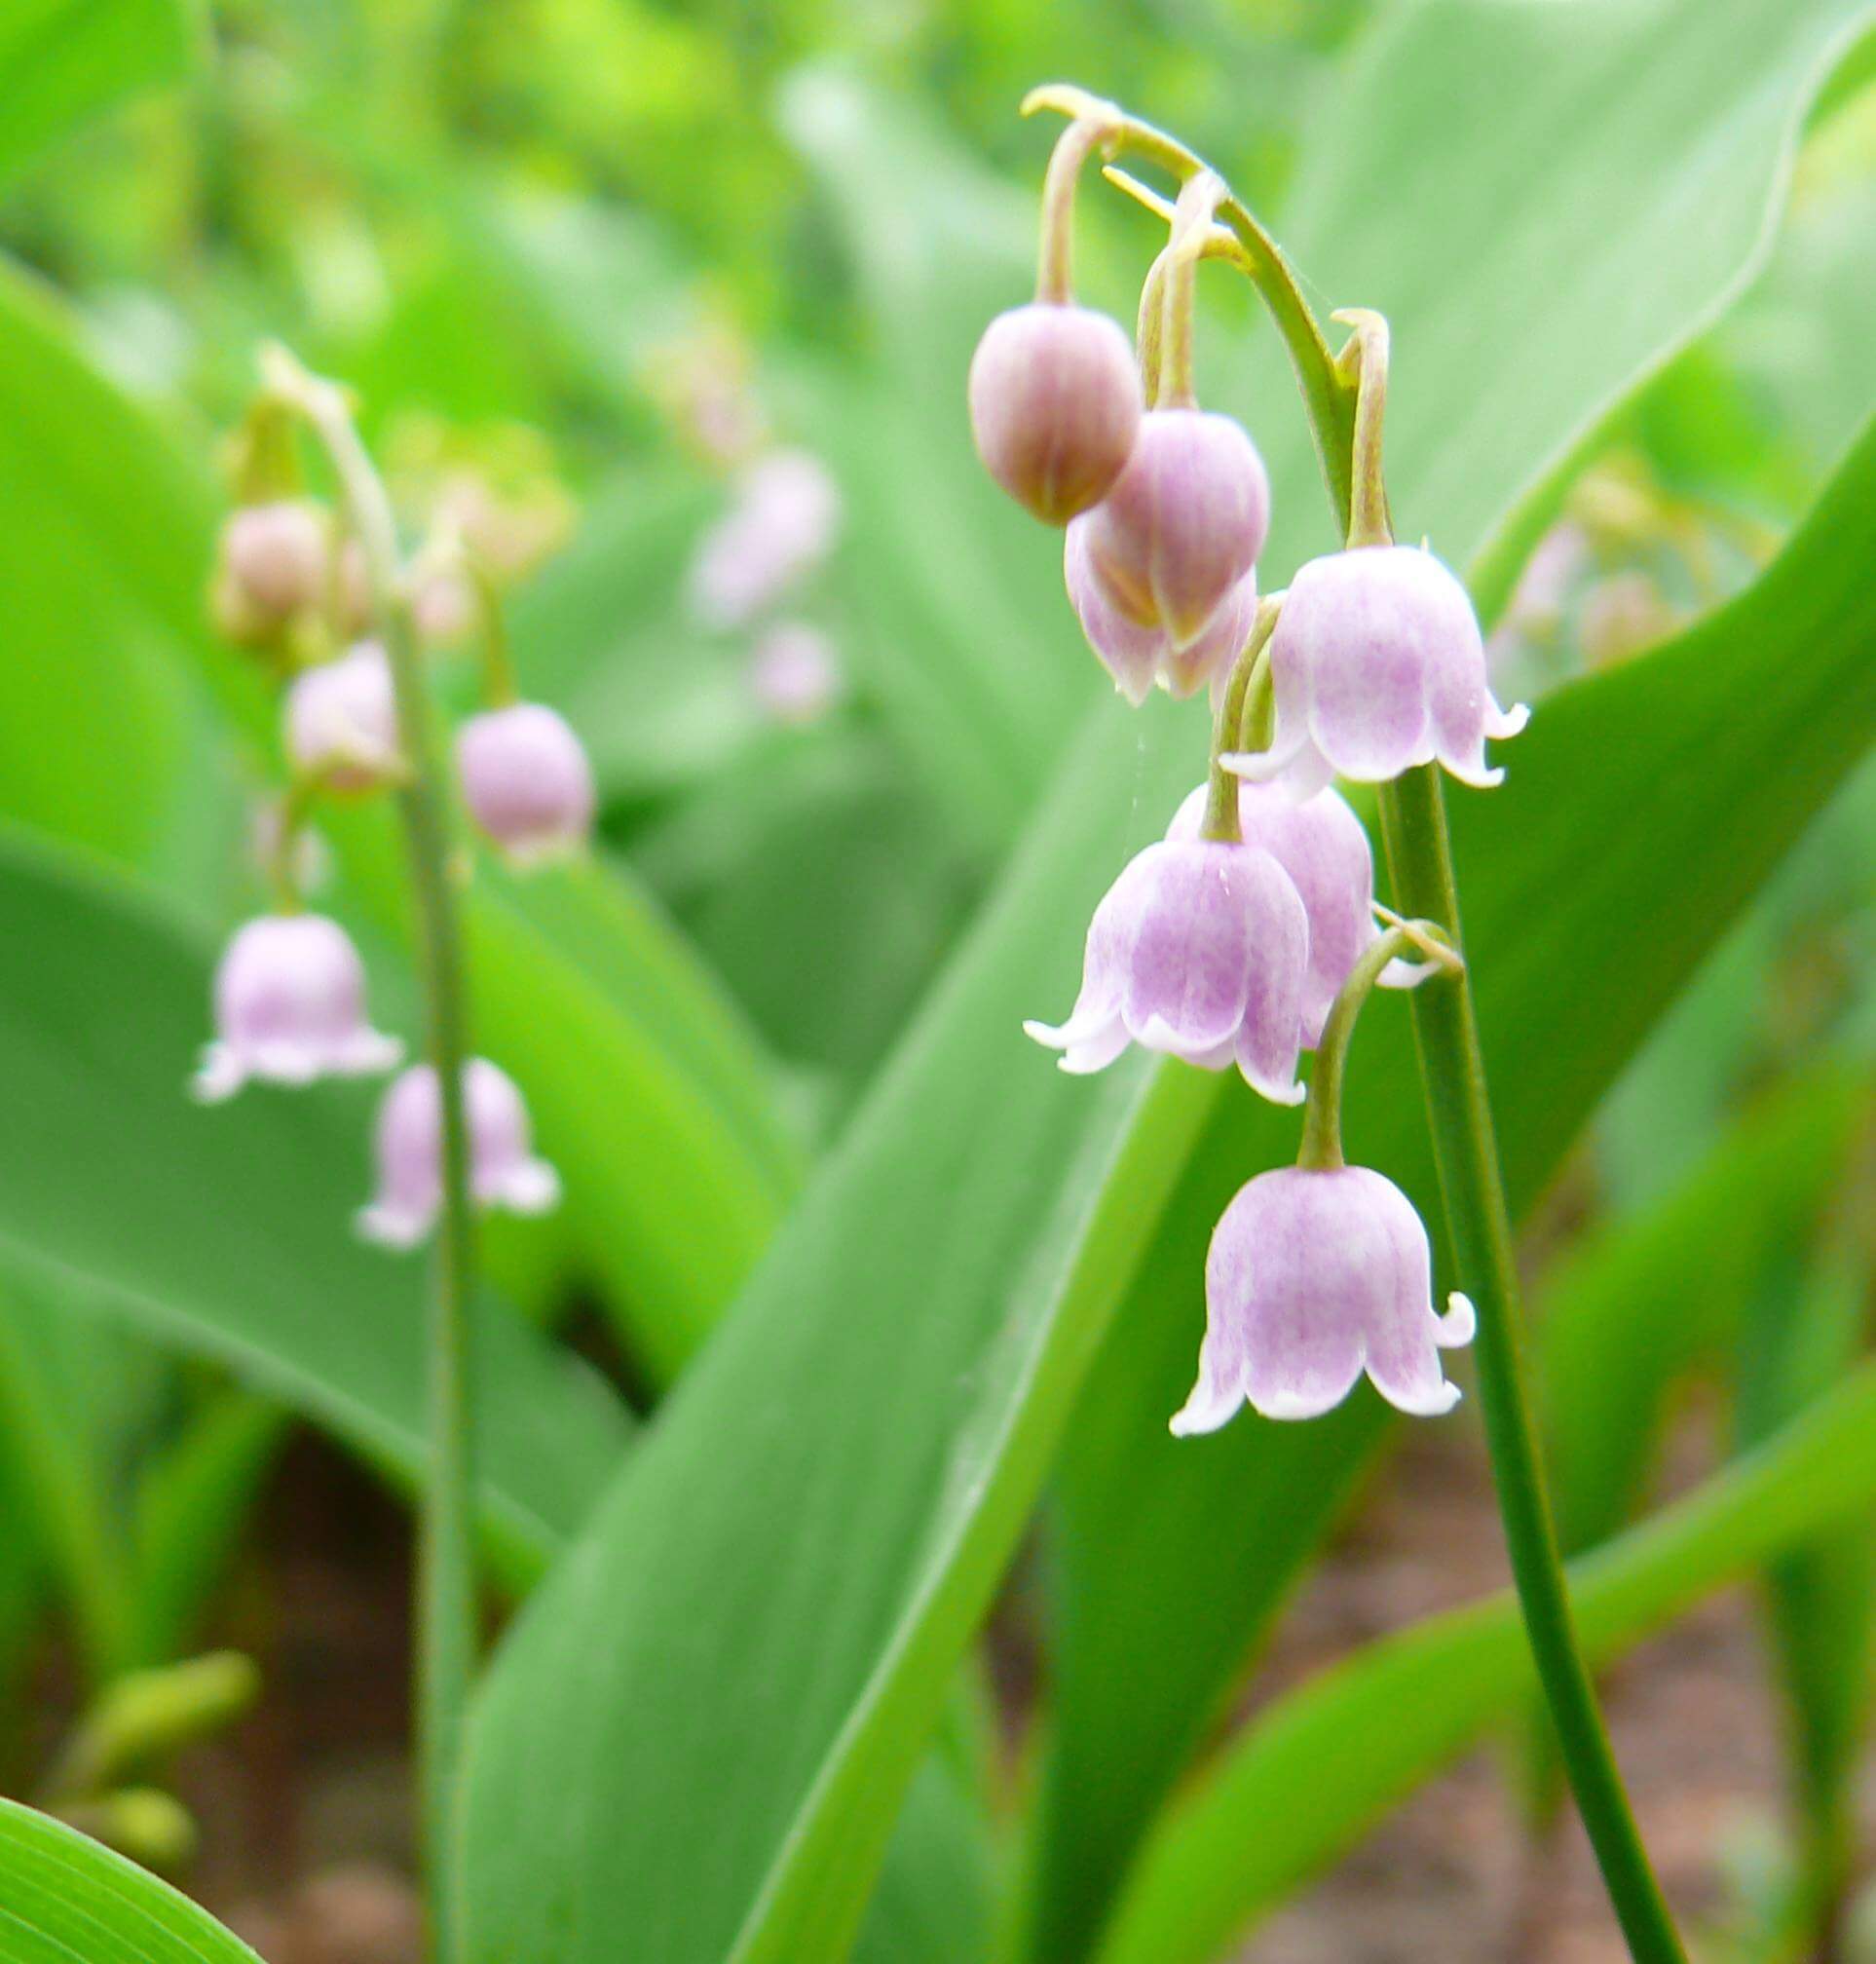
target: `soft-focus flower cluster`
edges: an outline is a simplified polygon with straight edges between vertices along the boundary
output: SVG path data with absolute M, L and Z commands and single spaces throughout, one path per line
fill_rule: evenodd
M 1142 377 L 1122 330 L 1066 296 L 1065 205 L 1045 199 L 1044 297 L 993 321 L 977 350 L 967 389 L 974 437 L 990 474 L 1039 520 L 1065 527 L 1065 585 L 1087 639 L 1121 694 L 1138 706 L 1156 684 L 1177 698 L 1209 688 L 1218 721 L 1213 775 L 1180 807 L 1165 837 L 1135 855 L 1097 906 L 1086 938 L 1082 987 L 1065 1023 L 1025 1025 L 1073 1074 L 1102 1070 L 1134 1044 L 1211 1071 L 1234 1066 L 1257 1092 L 1280 1105 L 1301 1102 L 1300 1052 L 1333 1043 L 1332 1100 L 1349 1020 L 1368 986 L 1412 987 L 1432 966 L 1378 949 L 1372 853 L 1365 827 L 1332 780 L 1377 784 L 1433 762 L 1475 787 L 1500 782 L 1484 747 L 1522 729 L 1527 711 L 1501 708 L 1490 690 L 1480 623 L 1461 583 L 1426 549 L 1368 544 L 1309 561 L 1276 600 L 1259 608 L 1257 563 L 1269 529 L 1269 483 L 1256 444 L 1236 421 L 1196 407 L 1189 395 L 1189 283 L 1165 282 L 1161 349 L 1182 346 L 1170 400 L 1157 399 L 1163 375 Z M 1254 1178 L 1219 1223 L 1207 1270 L 1208 1329 L 1198 1382 L 1174 1430 L 1211 1431 L 1246 1401 L 1270 1417 L 1308 1417 L 1340 1402 L 1363 1372 L 1403 1411 L 1443 1413 L 1458 1399 L 1438 1353 L 1471 1338 L 1470 1304 L 1434 1310 L 1428 1239 L 1409 1200 L 1378 1172 L 1343 1165 L 1332 1114 L 1296 1168 Z M 1169 265 L 1193 263 L 1179 213 Z M 1071 131 L 1062 154 L 1086 153 Z
M 293 787 L 265 812 L 259 835 L 263 859 L 281 894 L 278 910 L 244 923 L 226 945 L 213 983 L 214 1039 L 206 1047 L 191 1088 L 204 1103 L 229 1099 L 249 1082 L 301 1087 L 323 1077 L 378 1075 L 399 1062 L 404 1044 L 370 1026 L 364 964 L 352 939 L 334 919 L 299 910 L 315 839 L 302 825 L 316 797 L 364 798 L 407 782 L 403 708 L 385 646 L 366 632 L 375 615 L 363 553 L 319 503 L 294 495 L 246 505 L 225 524 L 211 596 L 218 620 L 245 645 L 266 652 L 282 684 L 281 745 Z M 490 689 L 495 704 L 465 721 L 456 735 L 456 778 L 468 817 L 512 865 L 522 868 L 579 850 L 596 810 L 593 777 L 583 746 L 564 719 L 545 705 L 508 700 L 507 659 L 490 623 Z M 358 1217 L 359 1232 L 390 1246 L 408 1246 L 427 1234 L 441 1200 L 441 1101 L 432 1068 L 410 1068 L 387 1091 L 377 1126 L 378 1196 Z M 467 1062 L 463 1079 L 475 1200 L 532 1213 L 552 1205 L 559 1188 L 551 1168 L 531 1154 L 529 1119 L 518 1088 L 491 1061 Z M 483 615 L 465 556 L 471 534 L 486 548 L 515 515 L 457 474 L 441 481 L 438 499 L 456 501 L 446 524 L 456 543 L 445 553 L 427 547 L 398 575 L 421 646 L 460 640 L 474 621 L 439 617 L 445 605 Z M 534 549 L 511 525 L 509 572 Z

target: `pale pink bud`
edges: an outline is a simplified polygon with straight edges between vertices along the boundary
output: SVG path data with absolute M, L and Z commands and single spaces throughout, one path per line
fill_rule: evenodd
M 233 1095 L 249 1079 L 304 1086 L 321 1076 L 361 1075 L 389 1069 L 402 1053 L 399 1041 L 371 1029 L 366 1020 L 364 967 L 351 939 L 335 922 L 315 914 L 262 916 L 244 925 L 233 936 L 217 966 L 213 994 L 217 1038 L 206 1047 L 191 1089 L 199 1100 L 217 1103 Z
M 1139 626 L 1114 606 L 1107 587 L 1095 571 L 1088 552 L 1088 530 L 1097 514 L 1087 512 L 1069 522 L 1065 539 L 1065 585 L 1090 646 L 1112 675 L 1118 692 L 1139 707 L 1155 682 L 1176 698 L 1185 698 L 1221 679 L 1248 639 L 1255 622 L 1257 596 L 1255 568 L 1238 582 L 1197 638 L 1181 649 L 1163 628 Z
M 459 566 L 434 566 L 424 571 L 416 582 L 411 597 L 412 623 L 420 639 L 429 647 L 445 647 L 465 639 L 476 623 L 476 601 L 469 578 Z
M 720 630 L 742 626 L 782 597 L 826 557 L 838 537 L 842 515 L 840 491 L 823 464 L 808 452 L 779 449 L 758 460 L 738 477 L 732 508 L 704 535 L 690 570 L 688 585 L 691 610 L 702 624 Z
M 1211 1070 L 1236 1063 L 1252 1086 L 1277 1103 L 1294 1104 L 1304 1096 L 1295 1076 L 1308 953 L 1307 914 L 1292 881 L 1270 854 L 1254 848 L 1202 841 L 1170 841 L 1149 846 L 1130 862 L 1096 910 L 1087 938 L 1082 988 L 1067 1023 L 1057 1028 L 1032 1021 L 1024 1026 L 1033 1039 L 1064 1052 L 1060 1068 L 1074 1073 L 1096 1072 L 1115 1060 L 1131 1040 Z
M 1128 465 L 1091 515 L 1086 544 L 1090 561 L 1117 611 L 1141 626 L 1163 628 L 1180 647 L 1196 640 L 1237 584 L 1252 571 L 1266 536 L 1269 511 L 1269 482 L 1258 452 L 1241 426 L 1226 416 L 1190 408 L 1157 409 L 1144 415 Z
M 1525 706 L 1502 710 L 1490 692 L 1479 622 L 1463 585 L 1441 562 L 1419 548 L 1382 545 L 1321 556 L 1302 567 L 1291 584 L 1270 647 L 1276 728 L 1270 751 L 1229 760 L 1247 778 L 1279 778 L 1297 800 L 1312 794 L 1334 776 L 1378 783 L 1436 759 L 1463 782 L 1495 786 L 1504 773 L 1485 767 L 1483 741 L 1515 736 L 1528 720 Z
M 760 636 L 748 666 L 751 695 L 765 713 L 776 723 L 795 728 L 817 721 L 839 698 L 842 686 L 841 668 L 831 641 L 820 629 L 803 622 L 779 623 Z
M 375 1144 L 378 1177 L 377 1196 L 356 1218 L 361 1236 L 395 1248 L 411 1247 L 428 1235 L 441 1204 L 441 1103 L 434 1068 L 425 1063 L 406 1070 L 388 1088 L 378 1114 Z M 469 1147 L 471 1197 L 479 1204 L 525 1215 L 544 1213 L 558 1202 L 561 1185 L 553 1167 L 533 1155 L 531 1124 L 520 1092 L 510 1078 L 493 1063 L 477 1057 L 465 1064 L 463 1080 Z
M 368 792 L 394 779 L 401 769 L 397 716 L 391 669 L 382 649 L 375 642 L 361 642 L 339 659 L 303 671 L 294 679 L 285 700 L 283 743 L 297 774 L 318 775 L 332 789 Z
M 1373 868 L 1370 843 L 1359 817 L 1337 792 L 1329 787 L 1298 805 L 1279 785 L 1240 783 L 1238 796 L 1240 826 L 1245 844 L 1267 851 L 1288 874 L 1303 903 L 1309 925 L 1309 962 L 1302 1001 L 1302 1045 L 1311 1049 L 1318 1043 L 1329 1011 L 1356 963 L 1379 935 L 1373 913 Z M 1201 784 L 1182 802 L 1167 833 L 1169 839 L 1197 840 L 1201 835 L 1209 789 Z M 1432 971 L 1429 965 L 1391 962 L 1377 979 L 1383 987 L 1410 988 Z
M 1262 1173 L 1238 1191 L 1214 1232 L 1206 1267 L 1207 1326 L 1195 1387 L 1170 1427 L 1179 1436 L 1217 1430 L 1246 1402 L 1269 1418 L 1297 1419 L 1320 1416 L 1340 1403 L 1364 1370 L 1387 1402 L 1409 1414 L 1434 1416 L 1453 1409 L 1461 1391 L 1445 1379 L 1438 1351 L 1470 1342 L 1477 1322 L 1470 1300 L 1455 1292 L 1444 1316 L 1432 1306 L 1430 1247 L 1425 1228 L 1405 1193 L 1377 1171 L 1356 1167 L 1317 1170 L 1297 1167 Z
M 232 595 L 253 615 L 279 623 L 323 600 L 329 554 L 327 520 L 318 506 L 303 500 L 280 500 L 242 508 L 231 514 L 223 529 L 221 548 L 223 570 L 232 589 Z
M 1103 314 L 1073 305 L 1036 302 L 1005 312 L 991 322 L 974 353 L 967 383 L 971 424 L 979 455 L 998 484 L 1042 522 L 1061 525 L 1105 498 L 1128 462 L 1143 416 L 1143 391 L 1133 349 L 1122 328 Z
M 585 840 L 595 810 L 595 792 L 589 762 L 578 737 L 558 712 L 540 704 L 518 703 L 480 713 L 464 724 L 458 736 L 458 761 L 465 801 L 478 827 L 514 861 L 525 866 L 566 854 Z

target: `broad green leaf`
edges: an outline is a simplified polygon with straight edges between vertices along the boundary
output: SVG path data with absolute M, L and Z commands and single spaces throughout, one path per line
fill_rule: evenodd
M 206 36 L 195 0 L 11 0 L 0 16 L 0 71 L 8 83 L 0 98 L 0 178 L 6 177 L 93 114 L 135 91 L 185 74 Z
M 1699 329 L 1763 260 L 1805 106 L 1868 10 L 1831 0 L 1767 10 L 1754 0 L 1539 7 L 1437 0 L 1389 12 L 1360 46 L 1343 93 L 1305 136 L 1305 169 L 1280 237 L 1322 305 L 1377 305 L 1394 326 L 1387 440 L 1391 498 L 1400 531 L 1469 566 L 1482 605 L 1500 599 L 1568 464 L 1640 379 Z M 1168 1441 L 1161 1421 L 1189 1384 L 1200 1316 L 1198 1284 L 1209 1228 L 1239 1181 L 1294 1150 L 1281 1121 L 1241 1122 L 1234 1104 L 1202 1146 L 1170 1232 L 1137 1286 L 1089 1394 L 1092 1423 L 1073 1428 L 1065 1473 L 1056 1664 L 1064 1738 L 1046 1772 L 1034 1947 L 1043 1958 L 1081 1956 L 1129 1847 L 1196 1743 L 1306 1556 L 1353 1487 L 1376 1425 L 1366 1398 L 1334 1422 L 1341 1435 L 1240 1426 L 1192 1450 Z M 1586 752 L 1545 783 L 1513 745 L 1505 805 L 1461 799 L 1454 814 L 1467 936 L 1481 951 L 1481 1013 L 1513 1195 L 1526 1203 L 1560 1149 L 1691 966 L 1692 917 L 1600 968 L 1575 963 L 1548 928 L 1583 920 L 1601 848 L 1533 865 L 1505 850 L 1546 805 L 1558 829 L 1583 824 L 1645 741 L 1673 742 L 1679 708 L 1664 703 L 1647 729 L 1610 722 L 1611 756 Z M 1407 1186 L 1431 1221 L 1440 1218 L 1399 1006 L 1365 1018 L 1351 1146 Z M 1277 550 L 1264 556 L 1274 587 L 1294 554 L 1331 544 L 1309 469 L 1265 436 L 1292 392 L 1266 335 L 1245 358 L 1200 348 L 1202 378 L 1249 408 L 1274 469 Z M 1560 1041 L 1541 994 L 1547 963 L 1595 978 L 1604 1000 Z M 1689 874 L 1717 879 L 1716 846 L 1688 831 Z M 1624 898 L 1595 938 L 1651 912 Z M 1632 863 L 1645 840 L 1610 793 Z M 1786 843 L 1820 800 L 1804 796 L 1778 836 Z M 1692 750 L 1665 767 L 1713 785 Z M 1109 1554 L 1123 1540 L 1141 1559 L 1123 1567 Z M 1538 763 L 1576 752 L 1533 743 Z
M 18 836 L 0 839 L 0 914 L 10 925 L 0 955 L 0 1065 L 14 1117 L 0 1135 L 0 1240 L 23 1261 L 83 1281 L 105 1306 L 167 1341 L 213 1357 L 405 1475 L 422 1464 L 422 1264 L 390 1258 L 354 1239 L 349 1213 L 365 1196 L 368 1090 L 356 1085 L 290 1095 L 250 1089 L 225 1108 L 194 1107 L 185 1088 L 207 1015 L 210 954 L 123 883 Z M 573 1528 L 624 1446 L 622 1411 L 583 1368 L 493 1304 L 477 1328 L 485 1515 L 514 1564 L 533 1570 Z
M 260 1964 L 254 1952 L 222 1925 L 168 1884 L 61 1823 L 11 1800 L 0 1799 L 0 1956 L 14 1964 Z
M 1439 1771 L 1494 1720 L 1536 1692 L 1516 1601 L 1506 1592 L 1386 1638 L 1320 1675 L 1268 1710 L 1167 1813 L 1148 1843 L 1098 1955 L 1101 1964 L 1195 1964 L 1219 1954 L 1244 1925 L 1325 1867 L 1385 1807 Z M 1711 1589 L 1819 1531 L 1848 1523 L 1876 1503 L 1876 1367 L 1865 1366 L 1749 1454 L 1652 1520 L 1571 1565 L 1572 1595 L 1584 1646 L 1593 1662 L 1604 1663 Z

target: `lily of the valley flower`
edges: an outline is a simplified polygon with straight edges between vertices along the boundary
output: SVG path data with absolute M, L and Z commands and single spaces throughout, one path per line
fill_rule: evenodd
M 1320 1416 L 1340 1403 L 1364 1371 L 1387 1402 L 1411 1415 L 1438 1416 L 1453 1408 L 1461 1391 L 1444 1377 L 1439 1351 L 1470 1342 L 1476 1320 L 1471 1301 L 1455 1292 L 1444 1316 L 1432 1306 L 1430 1241 L 1416 1211 L 1398 1187 L 1370 1168 L 1343 1166 L 1319 1169 L 1297 1167 L 1262 1173 L 1240 1190 L 1214 1231 L 1206 1269 L 1207 1324 L 1196 1385 L 1170 1427 L 1179 1436 L 1217 1430 L 1246 1402 L 1269 1418 L 1299 1419 Z
M 595 808 L 594 782 L 584 748 L 565 719 L 547 706 L 532 703 L 512 703 L 475 715 L 464 724 L 458 735 L 458 762 L 465 802 L 477 825 L 517 866 L 536 865 L 572 851 L 587 837 Z
M 427 1064 L 406 1069 L 390 1086 L 381 1105 L 376 1129 L 377 1192 L 373 1202 L 359 1211 L 356 1223 L 362 1237 L 395 1248 L 413 1247 L 428 1234 L 441 1205 L 442 1105 L 434 1068 Z M 532 1154 L 532 1127 L 520 1092 L 509 1076 L 487 1059 L 474 1058 L 465 1064 L 463 1081 L 469 1145 L 471 1195 L 479 1204 L 529 1216 L 550 1210 L 560 1197 L 560 1183 L 554 1168 Z
M 1268 529 L 1270 486 L 1259 453 L 1243 428 L 1229 417 L 1189 407 L 1152 409 L 1143 417 L 1128 464 L 1104 500 L 1089 512 L 1085 544 L 1089 561 L 1114 610 L 1140 626 L 1161 628 L 1180 646 L 1195 641 L 1257 561 Z
M 1095 514 L 1089 512 L 1069 522 L 1065 541 L 1065 584 L 1089 644 L 1113 677 L 1117 691 L 1136 706 L 1144 702 L 1156 682 L 1175 698 L 1185 698 L 1221 677 L 1249 637 L 1257 611 L 1257 580 L 1255 567 L 1236 584 L 1196 639 L 1181 648 L 1163 627 L 1142 627 L 1118 610 L 1089 558 L 1088 529 Z
M 1131 1041 L 1211 1070 L 1236 1063 L 1253 1087 L 1275 1102 L 1294 1105 L 1304 1096 L 1296 1073 L 1309 943 L 1308 917 L 1294 883 L 1269 853 L 1249 846 L 1176 839 L 1149 846 L 1131 861 L 1096 909 L 1087 938 L 1082 988 L 1068 1021 L 1058 1028 L 1032 1021 L 1024 1027 L 1035 1040 L 1063 1051 L 1062 1069 L 1086 1074 L 1111 1063 Z
M 298 775 L 319 778 L 333 790 L 365 792 L 394 780 L 401 767 L 398 724 L 392 674 L 384 651 L 376 642 L 358 642 L 341 658 L 304 670 L 293 682 L 285 702 L 284 748 Z
M 323 1076 L 364 1075 L 391 1068 L 403 1052 L 399 1040 L 371 1029 L 365 1017 L 365 973 L 355 945 L 337 923 L 317 914 L 269 915 L 248 922 L 235 933 L 221 959 L 214 981 L 216 1039 L 206 1045 L 191 1089 L 200 1101 L 225 1101 L 250 1079 L 302 1086 Z
M 1373 862 L 1368 835 L 1357 815 L 1336 791 L 1329 787 L 1297 805 L 1281 786 L 1240 783 L 1238 805 L 1244 843 L 1269 852 L 1290 876 L 1303 903 L 1309 921 L 1309 961 L 1302 1004 L 1302 1047 L 1315 1047 L 1329 1010 L 1359 958 L 1379 936 L 1373 914 Z M 1168 838 L 1193 840 L 1201 836 L 1208 787 L 1200 785 L 1182 802 L 1168 831 Z M 1382 987 L 1410 988 L 1429 971 L 1422 965 L 1395 961 L 1378 977 Z
M 782 448 L 758 459 L 737 477 L 733 505 L 703 538 L 689 572 L 689 600 L 694 616 L 706 627 L 721 630 L 744 626 L 789 591 L 826 557 L 838 536 L 843 512 L 839 488 L 825 466 L 809 452 Z
M 1464 586 L 1431 552 L 1409 547 L 1373 545 L 1319 557 L 1300 568 L 1288 590 L 1270 647 L 1276 728 L 1269 751 L 1228 758 L 1229 766 L 1251 779 L 1278 779 L 1300 801 L 1336 777 L 1380 783 L 1436 759 L 1465 783 L 1495 786 L 1504 773 L 1485 766 L 1484 740 L 1514 736 L 1528 720 L 1524 705 L 1502 710 L 1490 693 L 1480 625 Z

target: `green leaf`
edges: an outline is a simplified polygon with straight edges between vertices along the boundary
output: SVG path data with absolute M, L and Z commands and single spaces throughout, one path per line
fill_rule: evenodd
M 0 71 L 8 80 L 0 100 L 0 178 L 8 176 L 92 115 L 137 90 L 181 76 L 193 64 L 204 36 L 197 7 L 182 0 L 12 0 L 0 17 Z
M 19 836 L 0 835 L 0 914 L 10 925 L 0 952 L 0 1067 L 14 1117 L 0 1132 L 0 1239 L 22 1260 L 84 1281 L 108 1307 L 165 1340 L 213 1357 L 405 1475 L 423 1463 L 422 1265 L 362 1247 L 351 1233 L 350 1210 L 365 1197 L 368 1089 L 354 1084 L 291 1095 L 251 1088 L 225 1108 L 192 1106 L 185 1084 L 209 1013 L 209 954 L 125 884 Z M 624 1446 L 623 1412 L 586 1371 L 498 1306 L 484 1303 L 477 1333 L 480 1391 L 477 1415 L 488 1521 L 512 1562 L 531 1571 L 572 1529 Z
M 11 1964 L 260 1964 L 254 1952 L 204 1910 L 158 1878 L 61 1823 L 10 1800 L 0 1799 L 0 1954 Z
M 1382 1809 L 1439 1771 L 1494 1720 L 1536 1691 L 1516 1601 L 1505 1592 L 1383 1640 L 1315 1678 L 1265 1713 L 1169 1811 L 1146 1847 L 1099 1955 L 1100 1964 L 1194 1964 L 1219 1953 L 1248 1921 L 1322 1869 Z M 1708 1591 L 1820 1530 L 1849 1521 L 1876 1500 L 1876 1367 L 1866 1366 L 1759 1449 L 1641 1527 L 1571 1565 L 1572 1597 L 1585 1648 L 1595 1664 L 1607 1661 Z

